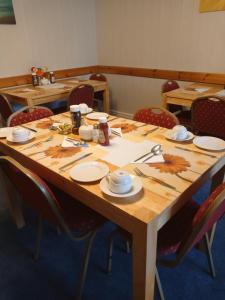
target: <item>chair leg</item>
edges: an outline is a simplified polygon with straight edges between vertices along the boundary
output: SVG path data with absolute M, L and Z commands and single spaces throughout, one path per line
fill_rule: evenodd
M 209 237 L 210 243 L 210 247 L 212 247 L 212 245 L 215 233 L 217 224 L 218 223 L 214 223 L 214 224 L 211 230 Z
M 211 248 L 209 238 L 207 232 L 204 237 L 205 240 L 206 250 L 207 257 L 210 269 L 210 272 L 213 278 L 216 276 L 215 268 L 212 255 L 211 250 Z
M 165 300 L 165 299 L 161 283 L 157 268 L 156 269 L 155 273 L 156 279 L 156 284 L 159 292 L 160 298 L 161 300 Z
M 107 267 L 107 271 L 109 274 L 112 270 L 112 255 L 113 251 L 114 237 L 119 234 L 119 230 L 117 229 L 116 229 L 109 235 L 109 243 L 108 252 Z M 128 250 L 129 244 L 128 246 L 126 242 L 126 250 Z
M 85 250 L 85 254 L 84 256 L 82 268 L 80 277 L 80 281 L 78 289 L 78 293 L 76 299 L 77 300 L 81 300 L 82 296 L 82 294 L 86 277 L 88 266 L 90 255 L 92 247 L 93 242 L 97 232 L 97 230 L 95 230 L 90 236 L 87 242 L 86 248 Z
M 131 250 L 130 249 L 130 241 L 127 240 L 125 241 L 126 245 L 126 253 L 129 254 Z
M 38 260 L 39 259 L 40 251 L 40 247 L 42 235 L 43 226 L 41 225 L 43 225 L 42 222 L 42 218 L 40 215 L 38 218 L 37 238 L 36 241 L 35 253 L 34 256 L 34 260 Z

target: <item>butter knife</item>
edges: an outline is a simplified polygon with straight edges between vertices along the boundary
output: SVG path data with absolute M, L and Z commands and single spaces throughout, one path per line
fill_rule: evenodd
M 20 125 L 20 127 L 22 127 L 31 131 L 37 133 L 37 130 L 36 130 L 24 125 Z
M 217 156 L 210 154 L 195 150 L 193 150 L 177 146 L 175 146 L 175 148 L 185 151 L 191 152 L 207 156 L 213 158 L 217 158 Z
M 65 171 L 67 170 L 69 166 L 78 161 L 93 154 L 92 152 L 88 152 L 90 153 L 86 153 L 78 158 L 77 158 L 74 160 L 64 165 L 59 168 L 60 171 Z
M 152 153 L 152 151 L 149 152 L 134 160 L 134 162 L 137 162 L 139 160 Z

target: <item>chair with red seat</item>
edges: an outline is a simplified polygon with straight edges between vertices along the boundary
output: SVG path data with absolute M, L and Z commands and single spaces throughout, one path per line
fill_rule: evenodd
M 7 120 L 12 113 L 13 115 L 13 110 L 11 105 L 6 96 L 2 94 L 0 94 L 0 113 L 2 118 L 3 124 L 4 126 L 7 122 Z
M 7 121 L 7 126 L 16 126 L 44 118 L 49 117 L 53 115 L 53 112 L 49 109 L 45 107 L 39 106 L 29 107 L 27 106 L 19 110 L 11 115 L 10 116 Z
M 225 139 L 225 99 L 218 96 L 212 96 L 210 97 L 200 97 L 195 100 L 192 104 L 191 111 L 192 115 L 192 119 L 193 133 L 196 134 L 200 134 L 209 135 Z
M 98 111 L 103 111 L 103 91 L 99 91 L 94 93 L 94 107 L 95 105 Z M 95 80 L 105 82 L 107 82 L 107 79 L 103 74 L 99 73 L 94 73 L 96 74 L 91 74 L 89 78 L 91 80 Z
M 172 128 L 176 125 L 180 123 L 179 122 L 175 115 L 171 113 L 167 110 L 163 108 L 157 107 L 153 107 L 151 108 L 144 108 L 137 111 L 134 115 L 133 119 L 136 121 L 154 125 L 171 129 Z
M 73 105 L 78 105 L 82 103 L 86 103 L 88 106 L 92 108 L 93 107 L 94 89 L 91 85 L 87 84 L 81 84 L 74 88 L 70 93 L 68 97 L 68 106 Z
M 167 223 L 158 231 L 157 256 L 157 261 L 164 266 L 173 267 L 177 266 L 183 259 L 187 253 L 201 241 L 204 241 L 208 261 L 212 277 L 216 276 L 211 250 L 211 245 L 209 239 L 208 233 L 213 227 L 225 214 L 225 183 L 222 183 L 214 190 L 205 202 L 200 205 L 191 200 Z M 128 241 L 132 241 L 131 235 L 127 232 L 120 228 L 112 232 L 110 236 L 110 240 L 108 258 L 108 272 L 110 272 L 112 267 L 112 260 L 113 240 L 116 235 L 120 234 Z M 156 280 L 159 290 L 161 299 L 163 300 L 164 298 L 160 280 L 156 269 Z M 170 254 L 175 254 L 175 258 L 167 260 L 165 257 Z
M 84 258 L 83 260 L 77 299 L 81 299 L 81 297 L 84 286 L 91 250 L 94 238 L 99 228 L 106 221 L 103 217 L 91 210 L 56 188 L 54 189 L 56 193 L 54 194 L 50 188 L 39 176 L 27 169 L 10 157 L 0 157 L 0 166 L 4 174 L 8 180 L 16 189 L 28 206 L 29 206 L 39 215 L 38 224 L 38 231 L 36 243 L 36 248 L 34 257 L 37 261 L 39 257 L 41 237 L 42 235 L 42 220 L 46 219 L 51 223 L 57 226 L 66 233 L 69 238 L 77 242 L 85 240 L 87 241 Z

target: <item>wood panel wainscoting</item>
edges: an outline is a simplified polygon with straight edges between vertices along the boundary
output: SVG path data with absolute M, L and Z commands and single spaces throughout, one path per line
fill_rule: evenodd
M 186 71 L 166 70 L 159 69 L 141 68 L 134 67 L 116 66 L 95 65 L 91 66 L 75 68 L 58 70 L 55 71 L 56 77 L 58 79 L 90 74 L 95 73 L 115 74 L 122 75 L 131 76 L 152 78 L 159 79 L 168 79 L 182 81 L 204 83 L 225 85 L 225 74 L 219 73 L 193 72 Z M 30 84 L 31 82 L 31 74 L 24 74 L 26 75 L 21 75 L 9 77 L 4 77 L 0 78 L 0 88 L 5 88 L 15 86 Z

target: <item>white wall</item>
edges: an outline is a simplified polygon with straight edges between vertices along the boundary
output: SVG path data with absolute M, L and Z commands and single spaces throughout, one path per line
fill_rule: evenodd
M 31 66 L 48 66 L 51 70 L 92 65 L 97 64 L 96 43 L 95 1 L 96 0 L 13 0 L 14 10 L 16 18 L 16 25 L 4 25 L 0 24 L 0 77 L 10 76 L 29 73 Z
M 100 0 L 96 0 L 97 43 L 98 47 L 98 63 L 107 65 L 139 67 L 178 70 L 225 73 L 225 61 L 224 57 L 225 41 L 225 11 L 199 14 L 198 9 L 199 1 L 195 0 L 116 0 L 110 1 Z M 111 89 L 113 98 L 112 108 L 123 112 L 127 112 L 131 113 L 140 107 L 155 104 L 159 104 L 161 99 L 160 88 L 163 80 L 147 79 L 113 75 L 109 76 Z

